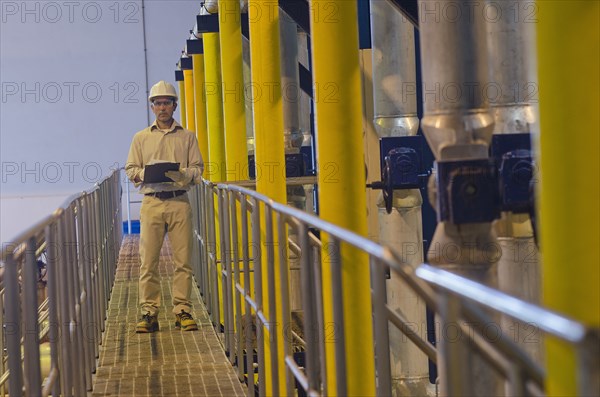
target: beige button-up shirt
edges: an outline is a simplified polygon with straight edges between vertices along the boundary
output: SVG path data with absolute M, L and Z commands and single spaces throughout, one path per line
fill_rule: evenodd
M 125 168 L 126 174 L 136 187 L 140 187 L 141 194 L 164 191 L 189 190 L 191 185 L 200 183 L 204 166 L 196 136 L 193 132 L 185 129 L 178 123 L 174 121 L 170 129 L 166 131 L 160 129 L 155 121 L 152 125 L 136 133 L 133 138 Z M 185 186 L 177 185 L 173 183 L 143 183 L 143 170 L 146 165 L 164 161 L 180 163 L 180 169 L 189 179 L 191 176 L 191 182 Z M 135 182 L 137 176 L 142 182 Z

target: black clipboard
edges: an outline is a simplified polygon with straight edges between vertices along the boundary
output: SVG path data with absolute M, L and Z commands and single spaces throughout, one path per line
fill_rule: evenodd
M 174 182 L 164 174 L 168 171 L 179 171 L 179 167 L 180 163 L 162 162 L 164 163 L 157 163 L 150 165 L 146 165 L 144 169 L 144 183 L 155 183 Z

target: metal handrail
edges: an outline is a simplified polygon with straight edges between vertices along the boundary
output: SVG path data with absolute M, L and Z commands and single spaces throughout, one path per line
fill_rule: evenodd
M 599 357 L 590 357 L 590 343 L 598 343 L 598 331 L 551 311 L 528 303 L 472 281 L 426 264 L 414 269 L 392 250 L 300 210 L 278 203 L 259 193 L 231 183 L 213 184 L 206 181 L 191 193 L 195 215 L 196 238 L 195 271 L 214 326 L 225 332 L 225 346 L 232 364 L 237 363 L 240 380 L 244 380 L 243 361 L 249 370 L 258 364 L 259 394 L 265 396 L 265 344 L 269 342 L 272 385 L 274 391 L 282 381 L 290 395 L 297 384 L 310 396 L 328 395 L 325 368 L 326 360 L 335 360 L 338 394 L 344 395 L 345 363 L 343 329 L 336 330 L 336 357 L 325 357 L 322 294 L 333 289 L 334 313 L 344 313 L 341 298 L 341 277 L 335 277 L 344 265 L 339 256 L 325 264 L 321 261 L 319 242 L 308 230 L 314 228 L 328 235 L 328 247 L 338 252 L 342 243 L 357 247 L 370 256 L 374 318 L 377 395 L 391 395 L 390 353 L 388 327 L 394 326 L 431 359 L 446 368 L 458 359 L 454 354 L 460 348 L 475 349 L 508 384 L 510 392 L 537 394 L 543 389 L 545 371 L 517 345 L 503 334 L 493 341 L 478 329 L 468 328 L 471 323 L 489 324 L 492 319 L 484 309 L 510 316 L 526 323 L 534 323 L 543 331 L 577 346 L 586 364 L 581 370 L 580 390 L 584 393 L 597 387 Z M 262 282 L 262 273 L 275 274 L 275 252 L 272 246 L 273 238 L 283 241 L 288 229 L 297 231 L 298 239 L 286 248 L 291 252 L 301 253 L 301 261 L 306 364 L 300 365 L 291 353 L 290 345 L 295 333 L 277 333 L 276 319 L 265 314 L 265 306 L 272 314 L 274 307 L 268 297 L 278 295 L 284 315 L 284 328 L 289 322 L 288 260 L 286 250 L 280 249 L 277 258 L 280 262 L 281 291 L 274 291 L 274 280 L 270 278 L 265 286 Z M 409 320 L 386 305 L 385 268 L 394 272 L 436 313 L 443 324 L 455 324 L 466 337 L 456 347 L 450 341 L 440 340 L 437 347 L 410 330 Z M 465 394 L 470 389 L 452 374 L 441 370 L 441 383 L 446 391 Z M 331 286 L 322 286 L 320 270 L 324 265 L 332 266 L 333 278 Z M 257 328 L 257 360 L 253 358 L 254 342 L 248 331 L 253 322 Z M 278 376 L 276 363 L 282 359 L 288 372 L 284 378 Z M 251 370 L 248 374 L 248 395 L 254 395 L 254 378 Z M 284 335 L 284 351 L 277 346 L 277 336 Z M 269 259 L 265 262 L 260 255 L 265 249 Z M 249 265 L 251 250 L 254 258 L 252 270 Z M 261 219 L 266 219 L 266 229 L 261 228 Z M 268 341 L 263 337 L 266 331 L 271 336 Z M 220 241 L 216 235 L 217 228 L 220 232 Z M 274 220 L 276 225 L 272 228 L 270 220 Z
M 9 395 L 21 395 L 24 389 L 26 395 L 83 395 L 92 390 L 92 374 L 95 370 L 104 325 L 108 298 L 113 283 L 122 231 L 120 173 L 118 168 L 91 189 L 70 196 L 51 214 L 20 234 L 9 244 L 5 244 L 0 252 L 4 269 L 0 298 L 1 347 L 6 341 L 6 352 L 0 361 L 0 395 L 5 395 L 5 383 L 8 382 Z M 47 271 L 46 299 L 38 306 L 38 272 L 37 261 L 44 251 Z M 40 344 L 47 336 L 50 347 L 50 370 L 44 377 L 41 371 Z

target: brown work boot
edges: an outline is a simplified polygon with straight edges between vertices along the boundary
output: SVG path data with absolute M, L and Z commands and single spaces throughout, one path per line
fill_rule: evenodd
M 141 320 L 137 323 L 136 328 L 136 333 L 151 333 L 159 330 L 159 324 L 156 316 L 149 315 L 151 313 L 147 313 L 142 316 Z
M 176 315 L 175 327 L 184 331 L 191 331 L 198 330 L 198 327 L 196 323 L 190 313 L 185 312 L 184 310 L 181 310 L 181 313 Z

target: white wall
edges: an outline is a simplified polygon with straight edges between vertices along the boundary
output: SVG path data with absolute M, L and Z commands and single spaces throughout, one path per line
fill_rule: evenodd
M 0 192 L 1 222 L 0 241 L 6 242 L 13 235 L 37 220 L 41 214 L 50 213 L 56 206 L 57 199 L 91 187 L 111 172 L 111 168 L 124 165 L 132 135 L 147 125 L 147 93 L 144 48 L 144 25 L 145 20 L 149 86 L 161 79 L 174 83 L 174 68 L 200 8 L 200 0 L 174 1 L 161 0 L 131 1 L 12 1 L 0 0 L 0 147 L 1 179 Z M 34 205 L 35 211 L 24 207 Z

